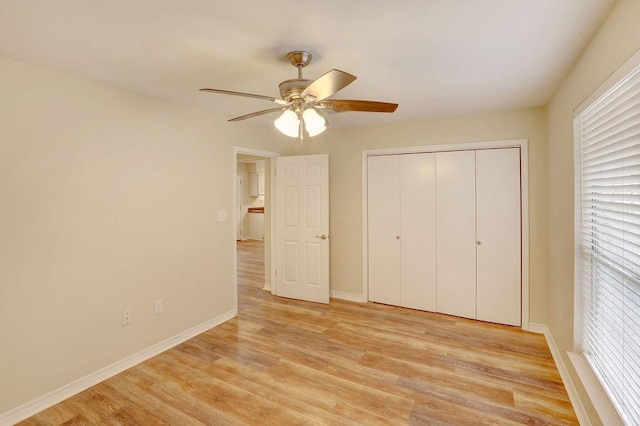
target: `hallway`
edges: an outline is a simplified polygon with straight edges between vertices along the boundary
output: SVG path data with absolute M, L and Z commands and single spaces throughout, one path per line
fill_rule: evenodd
M 265 281 L 264 270 L 264 240 L 246 240 L 242 241 L 237 241 L 237 275 L 238 285 L 245 285 L 258 288 L 264 288 Z

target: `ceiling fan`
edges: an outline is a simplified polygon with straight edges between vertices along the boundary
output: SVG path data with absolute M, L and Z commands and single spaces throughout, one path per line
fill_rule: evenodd
M 283 81 L 279 84 L 280 98 L 268 96 L 210 88 L 201 88 L 200 91 L 212 93 L 245 97 L 267 100 L 279 106 L 228 119 L 228 121 L 239 121 L 259 116 L 279 112 L 283 113 L 274 122 L 275 127 L 285 135 L 303 140 L 305 131 L 311 138 L 327 129 L 328 122 L 322 110 L 327 110 L 335 112 L 357 111 L 366 112 L 382 112 L 391 113 L 395 111 L 399 104 L 393 103 L 361 100 L 327 99 L 350 84 L 357 78 L 353 75 L 336 69 L 331 70 L 315 80 L 308 80 L 303 78 L 302 71 L 311 61 L 312 55 L 305 51 L 292 51 L 287 54 L 288 61 L 298 70 L 298 78 Z

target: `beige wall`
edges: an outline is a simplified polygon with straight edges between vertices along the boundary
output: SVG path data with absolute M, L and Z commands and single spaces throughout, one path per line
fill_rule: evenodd
M 574 224 L 573 201 L 574 194 L 573 135 L 573 110 L 601 84 L 640 47 L 640 0 L 619 0 L 602 26 L 555 95 L 548 108 L 549 172 L 549 182 L 554 182 L 549 188 L 549 315 L 548 324 L 556 342 L 565 359 L 566 365 L 570 365 L 565 352 L 573 349 L 573 280 L 574 242 L 573 228 Z M 598 423 L 591 406 L 586 404 L 591 417 Z M 573 380 L 577 383 L 576 377 L 572 372 Z M 584 400 L 584 392 L 579 388 Z
M 223 117 L 216 118 L 207 113 L 0 58 L 0 288 L 0 414 L 157 343 L 233 309 L 233 256 L 235 252 L 233 222 L 233 145 L 282 152 L 290 145 L 273 131 L 273 137 L 260 126 L 230 126 Z M 132 310 L 133 325 L 121 327 L 121 312 L 126 309 Z M 154 316 L 153 301 L 164 298 L 164 313 Z M 217 210 L 227 210 L 229 221 L 216 222 Z
M 331 290 L 362 295 L 362 151 L 370 149 L 458 143 L 525 138 L 529 140 L 529 194 L 530 216 L 530 318 L 532 322 L 544 323 L 546 319 L 547 279 L 547 177 L 546 110 L 541 108 L 473 116 L 426 120 L 374 127 L 349 129 L 331 129 L 331 134 L 318 141 L 309 143 L 309 153 L 327 152 L 330 156 L 330 226 Z

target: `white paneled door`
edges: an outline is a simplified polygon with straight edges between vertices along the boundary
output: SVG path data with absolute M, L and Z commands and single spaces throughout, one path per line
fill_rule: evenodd
M 393 155 L 370 157 L 368 161 L 368 233 L 369 249 L 368 254 L 369 300 L 376 302 L 394 305 L 401 305 L 400 264 L 401 260 L 400 237 L 400 157 Z
M 311 155 L 306 156 L 276 157 L 276 240 L 277 288 L 276 292 L 278 296 L 329 304 L 329 206 L 328 155 Z
M 475 217 L 476 213 L 475 192 L 475 151 L 458 151 L 454 152 L 436 152 L 437 187 L 437 312 L 469 318 L 476 318 L 476 240 Z
M 477 233 L 477 319 L 486 321 L 518 326 L 521 325 L 521 195 L 520 148 L 504 149 L 482 150 L 476 151 Z
M 432 237 L 436 231 L 436 190 L 435 153 L 424 153 L 423 154 L 401 155 L 400 162 L 401 211 L 400 225 L 401 229 L 401 273 L 401 306 L 416 309 L 431 311 L 436 311 L 437 286 L 436 279 L 436 239 Z
M 424 310 L 436 311 L 436 241 L 434 237 L 436 231 L 435 174 L 435 153 L 373 156 L 368 159 L 368 185 L 367 189 L 368 205 L 368 252 L 369 300 L 382 303 Z

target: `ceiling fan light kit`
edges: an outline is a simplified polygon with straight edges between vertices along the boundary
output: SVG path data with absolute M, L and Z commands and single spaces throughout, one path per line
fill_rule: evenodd
M 314 108 L 305 108 L 301 115 L 298 111 L 289 109 L 285 110 L 279 118 L 274 121 L 274 125 L 282 134 L 295 138 L 304 139 L 305 130 L 309 136 L 313 137 L 321 133 L 326 130 L 327 122 L 325 118 Z
M 290 110 L 285 110 L 279 118 L 274 121 L 274 125 L 279 131 L 287 136 L 294 137 L 299 137 L 299 132 L 300 120 L 298 116 L 294 111 Z
M 313 108 L 309 108 L 304 110 L 302 114 L 304 125 L 310 137 L 313 137 L 325 131 L 326 129 L 327 121 L 320 113 L 320 112 Z
M 335 112 L 355 111 L 370 112 L 394 112 L 399 104 L 373 101 L 334 99 L 327 99 L 353 82 L 357 78 L 346 72 L 334 69 L 314 80 L 303 79 L 302 70 L 311 62 L 312 56 L 308 51 L 292 51 L 287 54 L 287 58 L 298 71 L 298 78 L 282 81 L 279 86 L 281 98 L 218 89 L 204 88 L 199 90 L 205 92 L 253 98 L 266 100 L 278 105 L 277 107 L 259 111 L 230 119 L 227 121 L 240 121 L 262 115 L 278 112 L 283 112 L 274 122 L 274 126 L 285 135 L 303 140 L 305 131 L 311 138 L 325 131 L 329 122 L 320 110 L 325 109 Z

